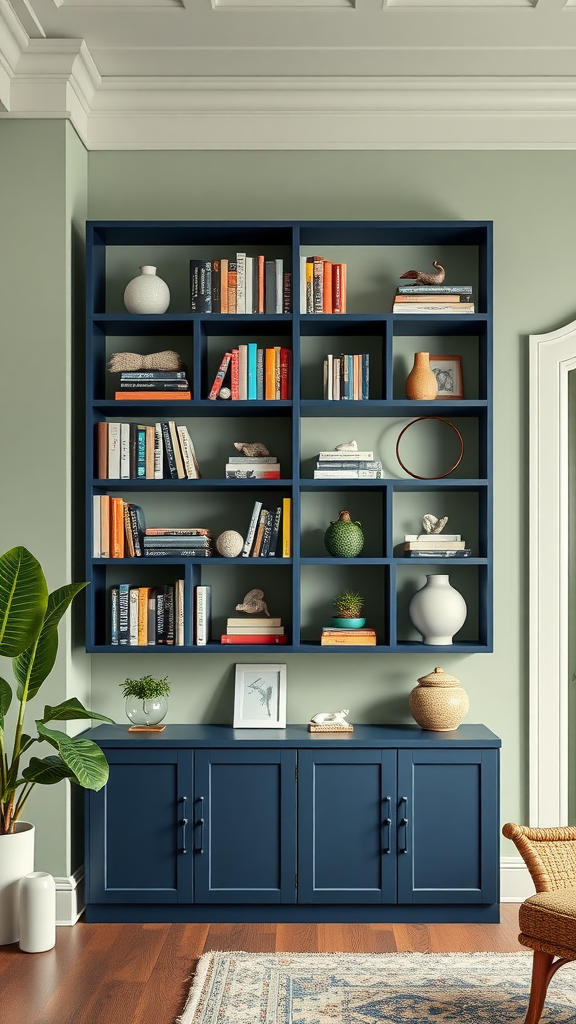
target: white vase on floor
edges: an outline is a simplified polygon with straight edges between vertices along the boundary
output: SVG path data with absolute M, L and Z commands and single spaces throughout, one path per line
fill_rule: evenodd
M 0 946 L 19 941 L 19 888 L 20 878 L 34 870 L 34 842 L 35 828 L 30 822 L 20 821 L 16 823 L 14 833 L 0 836 Z
M 124 303 L 129 313 L 136 314 L 162 314 L 167 310 L 170 302 L 170 291 L 168 286 L 156 273 L 156 266 L 140 266 L 140 275 L 129 282 L 124 291 Z
M 444 574 L 432 574 L 426 576 L 426 585 L 414 594 L 409 605 L 409 615 L 414 627 L 421 633 L 424 644 L 437 645 L 450 645 L 453 641 L 453 636 L 464 624 L 467 613 L 466 603 L 462 595 L 450 585 L 449 576 Z
M 22 951 L 33 953 L 43 952 L 54 947 L 56 939 L 56 903 L 55 882 L 53 876 L 48 873 L 39 871 L 29 873 L 20 879 L 19 908 L 19 921 L 20 929 L 19 946 Z

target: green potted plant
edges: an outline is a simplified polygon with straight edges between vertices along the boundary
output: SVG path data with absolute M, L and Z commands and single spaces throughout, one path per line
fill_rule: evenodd
M 128 678 L 121 684 L 123 696 L 126 700 L 125 707 L 127 716 L 134 726 L 147 727 L 158 725 L 166 715 L 168 707 L 167 700 L 171 688 L 167 677 L 156 679 L 150 674 L 136 679 Z
M 364 604 L 364 598 L 357 592 L 344 590 L 334 598 L 333 602 L 338 612 L 337 616 L 332 617 L 334 625 L 340 628 L 360 628 L 365 625 L 366 619 L 360 615 Z
M 18 546 L 6 551 L 0 558 L 0 655 L 12 659 L 12 670 L 16 684 L 16 711 L 13 739 L 8 744 L 6 716 L 13 701 L 13 685 L 0 677 L 0 945 L 18 940 L 16 892 L 16 881 L 34 869 L 34 825 L 21 819 L 30 793 L 36 785 L 53 785 L 67 778 L 85 788 L 100 790 L 108 779 L 108 764 L 102 751 L 95 743 L 79 736 L 70 736 L 53 726 L 55 722 L 96 719 L 108 722 L 113 720 L 85 708 L 77 698 L 72 697 L 55 706 L 45 705 L 43 712 L 37 711 L 36 730 L 25 731 L 25 718 L 28 702 L 35 697 L 54 666 L 58 648 L 58 624 L 74 598 L 87 584 L 67 584 L 50 594 L 40 562 L 24 547 Z M 54 750 L 46 757 L 29 756 L 33 744 L 46 742 Z

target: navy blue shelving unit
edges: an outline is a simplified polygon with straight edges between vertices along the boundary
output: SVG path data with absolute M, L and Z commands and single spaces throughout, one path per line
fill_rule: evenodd
M 95 221 L 87 223 L 86 406 L 86 578 L 92 584 L 87 591 L 86 647 L 89 652 L 133 653 L 136 647 L 110 645 L 108 595 L 112 582 L 132 582 L 131 574 L 148 586 L 179 576 L 185 580 L 186 645 L 138 647 L 138 653 L 226 652 L 247 654 L 270 652 L 270 647 L 220 644 L 216 629 L 212 642 L 200 647 L 191 642 L 193 586 L 209 581 L 215 591 L 231 570 L 241 575 L 239 599 L 254 586 L 291 595 L 284 617 L 289 642 L 276 652 L 337 653 L 344 651 L 373 653 L 490 652 L 493 640 L 492 433 L 492 222 L 151 222 Z M 92 496 L 105 493 L 145 503 L 149 499 L 214 495 L 226 503 L 225 493 L 245 509 L 254 500 L 292 498 L 292 557 L 267 559 L 93 559 Z M 98 421 L 154 420 L 192 418 L 191 433 L 209 430 L 215 419 L 250 419 L 253 440 L 266 439 L 266 420 L 282 432 L 291 457 L 281 460 L 284 479 L 244 481 L 205 477 L 200 480 L 102 480 L 95 477 L 95 426 Z M 380 480 L 315 480 L 307 477 L 302 452 L 302 430 L 314 430 L 314 419 L 333 421 L 335 442 L 347 439 L 351 419 L 365 419 L 377 438 L 393 419 L 402 423 L 425 414 L 446 417 L 465 434 L 465 456 L 454 474 L 438 480 L 417 480 L 403 474 Z M 206 258 L 233 257 L 236 251 L 282 257 L 292 274 L 292 313 L 269 315 L 189 313 L 188 260 L 202 250 Z M 376 647 L 321 648 L 318 633 L 311 635 L 305 612 L 306 576 L 342 564 L 356 567 L 362 575 L 369 624 L 377 629 Z M 427 495 L 441 493 L 455 508 L 460 500 L 474 509 L 473 557 L 463 560 L 411 560 L 398 556 L 398 530 L 393 530 L 397 504 L 409 491 L 418 493 L 423 507 Z M 293 349 L 292 401 L 207 401 L 207 396 L 224 343 L 272 338 Z M 382 529 L 374 556 L 343 560 L 328 557 L 321 544 L 314 553 L 302 549 L 302 503 L 333 491 L 336 503 L 343 494 L 360 506 L 368 493 L 379 504 Z M 115 401 L 106 366 L 112 340 L 116 350 L 129 349 L 137 338 L 150 352 L 160 347 L 180 350 L 189 368 L 191 401 Z M 451 647 L 431 647 L 411 639 L 405 624 L 408 599 L 429 572 L 448 572 L 474 611 Z M 461 315 L 394 315 L 389 312 L 400 273 L 414 265 L 425 270 L 434 258 L 450 269 L 450 280 L 473 284 L 477 313 Z M 421 349 L 440 340 L 465 359 L 465 399 L 412 402 L 404 398 L 404 377 L 398 377 L 398 358 L 412 338 Z M 300 254 L 322 253 L 327 246 L 335 249 L 348 264 L 348 312 L 344 314 L 300 314 Z M 321 391 L 323 341 L 335 350 L 371 351 L 370 398 L 365 401 L 325 401 Z M 153 263 L 171 288 L 172 300 L 167 314 L 146 316 L 126 314 L 122 301 L 123 289 L 142 263 Z M 247 527 L 246 514 L 238 512 L 238 521 L 228 526 L 244 533 Z M 379 594 L 372 613 L 370 591 Z M 327 607 L 332 593 L 327 581 Z M 312 373 L 315 347 L 319 355 Z M 316 524 L 323 533 L 326 520 Z

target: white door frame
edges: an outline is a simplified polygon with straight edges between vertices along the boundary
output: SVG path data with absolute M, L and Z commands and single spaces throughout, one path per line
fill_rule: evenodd
M 568 496 L 568 374 L 576 365 L 576 325 L 575 321 L 553 332 L 529 336 L 529 650 L 529 816 L 531 826 L 564 825 L 568 819 L 568 550 L 569 501 Z

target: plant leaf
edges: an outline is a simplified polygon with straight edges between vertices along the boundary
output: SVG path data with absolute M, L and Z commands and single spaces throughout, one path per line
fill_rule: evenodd
M 78 720 L 91 719 L 113 723 L 113 719 L 85 708 L 77 698 L 70 698 L 56 706 L 45 705 L 44 714 L 42 719 L 43 723 L 59 720 Z
M 13 661 L 13 671 L 19 685 L 17 692 L 18 700 L 22 699 L 29 672 L 27 699 L 32 699 L 54 666 L 58 648 L 58 623 L 74 598 L 87 584 L 79 583 L 66 585 L 51 593 L 48 599 L 46 610 L 37 645 L 32 644 Z
M 4 729 L 4 717 L 10 706 L 12 699 L 12 689 L 9 683 L 1 677 L 0 680 L 0 729 Z
M 81 737 L 70 737 L 58 730 L 49 729 L 38 719 L 36 723 L 40 735 L 57 748 L 62 759 L 71 770 L 75 779 L 82 787 L 98 791 L 107 783 L 109 770 L 105 756 L 97 744 Z
M 58 755 L 50 755 L 42 759 L 34 757 L 30 760 L 28 767 L 23 770 L 22 775 L 25 782 L 44 785 L 53 785 L 65 778 L 73 778 L 74 774 L 72 771 Z
M 48 590 L 42 567 L 35 557 L 24 547 L 19 546 L 9 550 L 0 557 L 0 654 L 9 657 L 17 657 L 34 642 L 41 628 L 47 606 Z

